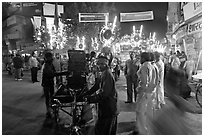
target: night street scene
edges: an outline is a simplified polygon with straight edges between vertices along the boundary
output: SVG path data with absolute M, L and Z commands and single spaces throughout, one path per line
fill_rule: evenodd
M 93 2 L 85 1 L 55 2 L 1 2 L 2 10 L 2 123 L 2 135 L 202 135 L 202 2 L 143 2 L 129 1 Z

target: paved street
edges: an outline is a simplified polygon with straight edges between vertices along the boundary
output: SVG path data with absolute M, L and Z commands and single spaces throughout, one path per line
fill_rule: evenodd
M 30 72 L 25 72 L 25 77 L 24 75 L 23 81 L 15 81 L 13 77 L 8 75 L 6 72 L 2 72 L 2 134 L 5 135 L 48 135 L 59 134 L 63 135 L 66 134 L 66 130 L 62 129 L 56 129 L 52 121 L 45 119 L 45 107 L 44 98 L 40 96 L 42 96 L 42 88 L 40 82 L 36 83 L 32 83 L 30 79 Z M 120 113 L 118 121 L 118 129 L 117 134 L 122 135 L 126 135 L 131 133 L 134 128 L 135 124 L 135 103 L 129 104 L 125 104 L 124 101 L 126 101 L 126 88 L 125 79 L 122 75 L 119 80 L 116 84 L 119 94 L 119 107 Z M 193 114 L 187 113 L 188 121 L 192 124 L 192 128 L 198 135 L 202 134 L 202 114 Z M 194 107 L 199 109 L 195 101 L 195 97 L 193 97 L 188 100 L 190 101 Z

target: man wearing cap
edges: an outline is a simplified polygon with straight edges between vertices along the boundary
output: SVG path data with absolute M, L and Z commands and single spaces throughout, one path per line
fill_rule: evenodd
M 114 77 L 108 65 L 109 61 L 109 58 L 106 56 L 102 54 L 98 57 L 97 65 L 98 65 L 101 72 L 102 72 L 101 77 L 99 82 L 95 82 L 97 83 L 88 91 L 89 96 L 90 94 L 91 96 L 86 97 L 85 100 L 90 103 L 98 103 L 98 118 L 95 127 L 95 134 L 98 135 L 114 135 L 116 134 L 117 124 L 117 113 L 118 115 L 117 108 L 117 92 L 115 86 L 115 82 Z M 97 91 L 98 89 L 98 93 L 94 93 Z

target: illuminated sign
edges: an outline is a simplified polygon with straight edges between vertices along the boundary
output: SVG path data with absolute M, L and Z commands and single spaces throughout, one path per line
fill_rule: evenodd
M 202 30 L 202 19 L 201 18 L 198 20 L 193 22 L 188 25 L 187 33 L 190 34 L 192 34 L 197 32 L 201 32 Z
M 148 11 L 144 12 L 140 12 L 128 13 L 120 13 L 120 22 L 124 22 L 137 21 L 149 20 L 153 20 L 154 19 L 153 12 L 154 11 Z
M 202 2 L 190 2 L 183 7 L 184 13 L 184 17 L 185 21 L 201 13 L 202 13 Z
M 79 13 L 79 22 L 105 22 L 106 15 L 108 17 L 109 17 L 109 13 Z
M 22 14 L 26 16 L 41 16 L 42 14 L 42 10 L 43 4 L 40 2 L 23 2 L 22 5 Z

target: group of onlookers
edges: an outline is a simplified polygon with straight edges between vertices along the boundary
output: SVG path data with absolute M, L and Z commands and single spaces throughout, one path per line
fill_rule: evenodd
M 148 134 L 148 131 L 146 125 L 146 115 L 147 113 L 151 114 L 153 113 L 153 109 L 158 109 L 162 107 L 165 103 L 164 98 L 164 64 L 161 58 L 161 54 L 157 52 L 144 52 L 140 53 L 130 52 L 130 59 L 126 61 L 124 71 L 125 77 L 126 75 L 127 87 L 127 101 L 124 103 L 131 103 L 133 102 L 133 98 L 132 94 L 134 93 L 134 100 L 136 103 L 136 123 L 138 130 L 141 134 Z
M 124 74 L 126 78 L 127 86 L 127 101 L 124 103 L 131 103 L 136 102 L 136 124 L 137 130 L 142 134 L 149 134 L 147 122 L 147 117 L 153 117 L 154 111 L 162 108 L 166 104 L 165 101 L 164 96 L 171 96 L 171 94 L 175 94 L 185 99 L 190 97 L 191 88 L 188 85 L 188 81 L 191 80 L 192 75 L 195 70 L 195 64 L 191 57 L 188 58 L 182 50 L 181 54 L 178 50 L 176 53 L 171 53 L 169 57 L 158 52 L 144 52 L 140 53 L 136 52 L 130 52 L 130 58 L 125 63 Z M 173 87 L 169 87 L 170 83 L 175 83 Z M 170 89 L 173 89 L 172 93 L 166 92 Z
M 151 134 L 150 131 L 148 120 L 152 118 L 153 120 L 154 111 L 159 110 L 165 106 L 166 102 L 164 97 L 164 93 L 175 103 L 175 107 L 182 107 L 178 100 L 179 100 L 176 95 L 181 95 L 182 88 L 185 87 L 185 83 L 187 80 L 186 73 L 190 81 L 193 69 L 194 64 L 190 59 L 189 61 L 184 53 L 171 54 L 168 58 L 160 53 L 158 52 L 144 52 L 140 53 L 134 52 L 130 52 L 130 59 L 126 61 L 124 70 L 124 74 L 126 78 L 127 86 L 127 101 L 124 103 L 131 103 L 136 102 L 136 127 L 135 134 Z M 110 68 L 110 56 L 100 53 L 96 59 L 96 64 L 101 74 L 96 81 L 94 86 L 89 90 L 87 91 L 87 95 L 83 98 L 85 102 L 92 103 L 97 103 L 98 107 L 97 111 L 98 115 L 97 121 L 95 127 L 95 134 L 105 135 L 108 134 L 116 134 L 117 126 L 117 118 L 118 114 L 117 101 L 118 100 L 116 87 L 115 86 L 115 79 Z M 47 108 L 46 115 L 48 118 L 52 117 L 51 109 L 49 104 L 51 98 L 54 93 L 54 78 L 57 77 L 56 82 L 60 81 L 58 77 L 61 70 L 58 56 L 55 59 L 52 52 L 45 52 L 44 57 L 44 63 L 41 68 L 42 72 L 42 81 L 41 85 L 43 86 L 45 98 L 46 108 Z M 31 58 L 30 56 L 29 62 L 31 69 L 31 78 L 33 83 L 38 82 L 37 75 L 39 62 L 38 62 L 35 51 L 33 52 Z M 15 77 L 19 80 L 21 79 L 19 71 L 23 66 L 23 62 L 20 55 L 16 54 L 16 57 L 13 58 L 14 68 L 15 66 Z M 152 125 L 159 121 L 155 120 L 157 121 L 152 120 Z

